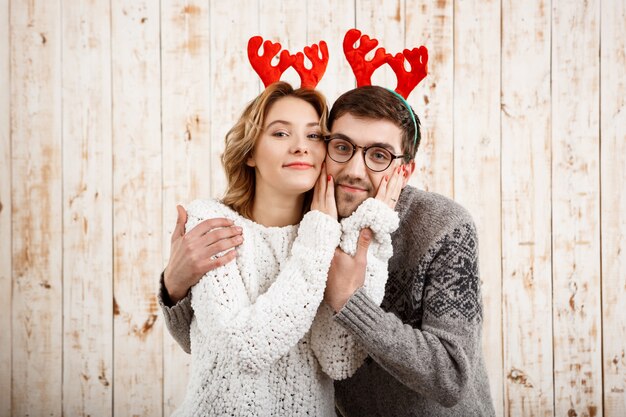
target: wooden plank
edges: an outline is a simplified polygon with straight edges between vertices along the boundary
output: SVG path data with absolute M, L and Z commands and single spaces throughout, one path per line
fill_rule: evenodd
M 169 256 L 171 235 L 176 223 L 176 204 L 186 203 L 196 198 L 205 198 L 210 195 L 211 164 L 205 163 L 211 148 L 211 119 L 222 118 L 218 108 L 212 118 L 210 111 L 210 48 L 209 3 L 201 0 L 168 0 L 161 4 L 162 74 L 162 103 L 163 157 L 163 214 L 164 224 L 162 240 L 162 252 L 166 262 Z M 163 366 L 164 415 L 170 415 L 183 401 L 189 376 L 190 358 L 170 336 L 169 332 L 164 331 Z
M 455 2 L 454 21 L 454 163 L 454 198 L 471 212 L 477 226 L 480 245 L 479 256 L 479 268 L 482 282 L 483 318 L 483 337 L 482 342 L 495 410 L 502 414 L 502 327 L 501 223 L 500 156 L 501 150 L 500 123 L 500 0 Z
M 325 75 L 317 87 L 326 97 L 330 106 L 342 94 L 356 86 L 356 80 L 348 63 L 345 58 L 342 45 L 343 38 L 347 30 L 355 26 L 355 9 L 353 0 L 338 0 L 331 2 L 307 2 L 307 9 L 306 14 L 309 20 L 315 19 L 316 23 L 307 25 L 307 45 L 325 40 L 329 50 L 329 60 Z M 317 20 L 316 16 L 324 16 Z M 302 49 L 304 45 L 299 47 Z
M 10 24 L 9 13 L 9 0 L 0 0 L 0 237 L 0 330 L 0 370 L 0 417 L 9 417 L 11 413 L 11 316 L 12 309 L 11 302 L 12 275 L 11 244 L 12 239 L 11 220 L 11 148 L 10 125 L 10 95 L 11 91 L 9 75 L 10 71 L 10 54 L 9 31 Z
M 416 88 L 410 96 L 408 101 L 420 117 L 422 136 L 416 159 L 416 171 L 409 184 L 428 191 L 433 191 L 452 198 L 454 180 L 453 171 L 453 90 L 454 70 L 453 61 L 453 13 L 454 5 L 452 0 L 446 0 L 434 2 L 426 0 L 408 0 L 406 4 L 406 48 L 410 49 L 424 45 L 429 49 L 428 75 Z
M 388 53 L 395 54 L 402 51 L 405 47 L 406 2 L 406 0 L 398 0 L 394 2 L 382 2 L 378 0 L 356 0 L 355 5 L 356 10 L 355 14 L 356 28 L 365 34 L 380 41 L 378 47 L 384 47 Z M 393 89 L 396 87 L 396 77 L 394 73 L 388 65 L 383 65 L 375 71 L 371 78 L 372 84 Z M 374 55 L 374 50 L 365 57 L 368 59 Z
M 626 88 L 626 28 L 623 24 L 626 20 L 626 5 L 624 1 L 616 1 L 604 0 L 601 5 L 601 104 L 601 192 L 602 280 L 603 332 L 604 416 L 609 417 L 622 417 L 626 412 L 626 349 L 624 341 L 626 337 L 626 317 L 623 311 L 626 300 L 626 196 L 623 189 L 626 181 Z
M 602 416 L 602 396 L 600 255 L 599 136 L 599 84 L 600 26 L 599 1 L 573 2 L 555 0 L 552 5 L 552 142 L 553 272 L 554 364 L 555 415 Z
M 108 0 L 93 0 L 87 3 L 75 3 L 65 0 L 63 8 L 63 194 L 63 262 L 64 284 L 63 307 L 64 316 L 63 383 L 63 415 L 87 415 L 107 416 L 112 414 L 113 370 L 112 343 L 113 339 L 112 290 L 112 219 L 111 108 L 110 4 Z
M 129 3 L 118 0 L 112 2 L 112 72 L 113 162 L 114 166 L 113 189 L 114 341 L 114 415 L 162 415 L 162 323 L 157 320 L 158 308 L 155 295 L 157 286 L 155 280 L 162 268 L 162 231 L 161 160 L 162 156 L 160 121 L 160 12 L 158 3 L 146 1 Z
M 62 380 L 62 251 L 62 218 L 61 91 L 61 39 L 60 35 L 61 9 L 59 1 L 44 2 L 11 2 L 10 9 L 11 146 L 12 158 L 12 269 L 12 415 L 38 415 L 61 416 Z
M 550 11 L 542 0 L 521 3 L 512 0 L 502 2 L 502 104 L 501 118 L 502 140 L 502 241 L 504 357 L 504 407 L 506 416 L 553 416 L 552 305 L 551 244 L 551 213 L 550 198 L 551 194 L 550 87 Z
M 220 159 L 224 148 L 224 137 L 240 116 L 245 106 L 261 91 L 262 83 L 250 65 L 247 56 L 247 43 L 250 36 L 260 35 L 269 40 L 268 34 L 259 31 L 259 5 L 244 0 L 228 1 L 210 0 L 210 19 L 211 35 L 210 44 L 211 110 L 212 120 L 210 129 L 211 133 L 210 165 L 211 173 L 211 196 L 216 197 L 222 196 L 226 186 L 225 175 Z M 274 24 L 278 26 L 293 26 L 284 22 L 280 25 L 277 20 Z M 263 8 L 272 6 L 275 2 L 263 3 Z M 234 27 L 238 30 L 228 30 Z

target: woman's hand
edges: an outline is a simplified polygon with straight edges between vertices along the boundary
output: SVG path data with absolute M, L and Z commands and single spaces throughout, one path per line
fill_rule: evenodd
M 334 191 L 334 180 L 331 176 L 327 174 L 325 163 L 323 163 L 321 172 L 314 188 L 313 199 L 311 203 L 311 210 L 318 210 L 336 219 L 338 217 Z
M 394 210 L 402 188 L 404 176 L 404 168 L 402 165 L 394 169 L 390 177 L 386 176 L 382 179 L 375 198 L 385 203 Z
M 190 288 L 197 283 L 206 272 L 213 270 L 233 260 L 237 255 L 235 248 L 243 242 L 242 231 L 240 227 L 234 226 L 232 221 L 224 218 L 206 219 L 185 235 L 185 226 L 187 219 L 187 213 L 183 207 L 177 206 L 178 215 L 176 227 L 172 235 L 169 261 L 164 272 L 164 284 L 173 304 L 185 297 Z M 215 258 L 215 254 L 228 250 L 223 256 Z

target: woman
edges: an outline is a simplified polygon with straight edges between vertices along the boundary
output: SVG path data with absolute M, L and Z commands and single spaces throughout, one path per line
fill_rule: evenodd
M 324 138 L 327 109 L 324 97 L 316 91 L 305 89 L 293 90 L 289 84 L 280 82 L 271 85 L 247 106 L 240 119 L 227 135 L 223 162 L 228 180 L 227 191 L 222 201 L 196 200 L 188 206 L 187 232 L 206 218 L 226 217 L 243 229 L 243 240 L 236 261 L 207 273 L 191 291 L 194 314 L 191 330 L 192 371 L 185 401 L 175 415 L 282 416 L 334 416 L 333 386 L 330 377 L 324 373 L 311 346 L 310 329 L 322 300 L 329 266 L 342 233 L 335 206 L 333 180 L 327 176 L 323 164 L 326 152 Z M 398 173 L 380 187 L 378 202 L 370 203 L 369 214 L 392 217 L 396 214 L 386 204 L 399 195 L 401 179 Z M 339 355 L 347 352 L 338 340 L 338 348 L 325 353 L 328 362 L 338 368 Z M 374 233 L 374 242 L 386 239 Z M 364 215 L 357 210 L 353 216 Z

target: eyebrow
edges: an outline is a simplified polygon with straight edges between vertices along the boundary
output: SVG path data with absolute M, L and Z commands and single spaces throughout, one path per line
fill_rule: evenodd
M 277 124 L 282 124 L 290 126 L 292 125 L 292 123 L 284 120 L 274 120 L 265 127 L 267 129 L 271 127 L 272 125 Z M 319 122 L 311 122 L 306 124 L 307 127 L 319 126 Z
M 387 143 L 383 142 L 375 142 L 366 145 L 367 148 L 374 147 L 379 147 L 384 148 L 389 151 L 393 154 L 395 155 L 396 154 L 395 150 L 393 146 Z M 334 133 L 336 134 L 332 134 L 328 137 L 331 139 L 335 139 L 336 138 L 346 140 L 352 143 L 354 143 L 351 138 L 344 134 L 340 133 Z

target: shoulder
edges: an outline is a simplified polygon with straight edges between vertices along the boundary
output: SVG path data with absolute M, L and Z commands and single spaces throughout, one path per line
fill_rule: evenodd
M 475 224 L 469 211 L 453 200 L 440 194 L 419 190 L 414 187 L 406 186 L 401 193 L 397 208 L 400 219 L 400 226 L 393 236 L 394 242 L 394 247 L 407 245 L 418 251 L 424 251 L 446 238 L 456 237 L 460 239 L 469 236 L 475 237 L 476 233 Z
M 242 217 L 236 212 L 216 199 L 198 199 L 186 204 L 184 207 L 187 212 L 187 217 L 186 230 L 188 231 L 195 227 L 199 223 L 205 220 L 215 218 L 226 218 L 231 220 L 236 224 L 241 223 Z

